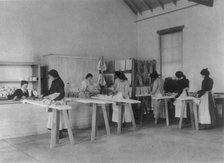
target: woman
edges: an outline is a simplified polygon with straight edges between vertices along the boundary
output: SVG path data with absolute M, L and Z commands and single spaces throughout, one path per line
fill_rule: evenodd
M 164 81 L 160 78 L 158 73 L 155 70 L 154 72 L 150 74 L 150 78 L 152 79 L 153 83 L 151 94 L 153 96 L 163 96 L 164 94 Z M 160 100 L 159 101 L 157 100 L 152 100 L 152 106 L 154 114 L 155 122 L 156 125 L 159 117 L 161 118 L 165 118 L 165 110 L 164 101 Z
M 216 123 L 216 113 L 214 101 L 211 91 L 213 87 L 213 78 L 212 80 L 209 76 L 210 74 L 208 70 L 209 69 L 204 69 L 200 72 L 203 78 L 201 90 L 198 91 L 197 94 L 201 101 L 199 105 L 199 123 L 201 124 L 201 128 L 203 129 L 207 129 L 215 127 Z
M 129 95 L 130 85 L 124 73 L 116 71 L 115 74 L 115 82 L 113 88 L 114 98 L 125 98 L 125 99 L 129 98 Z M 125 106 L 124 113 L 123 122 L 127 123 L 130 122 L 131 122 L 131 117 L 130 112 L 128 106 Z M 112 121 L 117 123 L 118 121 L 118 105 L 114 104 L 113 103 L 113 108 Z
M 57 71 L 53 69 L 48 72 L 48 75 L 50 82 L 51 80 L 51 85 L 49 90 L 48 91 L 45 95 L 44 98 L 56 101 L 62 100 L 65 96 L 64 85 L 64 83 L 60 77 Z M 64 120 L 62 114 L 60 114 L 60 121 L 59 128 L 60 132 L 59 134 L 59 138 L 64 138 L 63 131 L 66 131 L 67 127 L 66 125 L 65 127 L 65 122 L 62 120 Z M 51 109 L 49 109 L 48 112 L 49 112 L 49 116 L 47 126 L 48 129 L 50 130 L 52 126 L 53 120 L 53 113 Z
M 175 74 L 175 75 L 177 79 L 176 83 L 177 85 L 177 96 L 176 94 L 174 103 L 175 107 L 175 117 L 178 117 L 179 118 L 181 114 L 181 110 L 183 106 L 182 105 L 182 101 L 178 98 L 181 98 L 189 96 L 188 92 L 189 86 L 189 81 L 183 73 L 182 71 L 177 71 Z M 185 105 L 184 119 L 185 118 L 187 118 L 187 109 Z
M 95 95 L 99 93 L 99 90 L 96 84 L 93 83 L 93 75 L 90 73 L 88 73 L 85 78 L 82 82 L 81 87 L 80 97 L 89 97 Z

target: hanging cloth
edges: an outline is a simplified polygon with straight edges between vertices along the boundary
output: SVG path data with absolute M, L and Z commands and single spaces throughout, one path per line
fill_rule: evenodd
M 105 78 L 103 72 L 106 71 L 107 68 L 106 65 L 105 61 L 103 57 L 102 56 L 99 60 L 97 67 L 98 71 L 99 69 L 98 84 L 100 88 L 100 93 L 102 94 L 104 92 L 106 84 Z
M 106 71 L 107 68 L 106 65 L 105 61 L 103 57 L 102 56 L 99 60 L 97 67 L 98 70 L 102 72 L 105 71 Z

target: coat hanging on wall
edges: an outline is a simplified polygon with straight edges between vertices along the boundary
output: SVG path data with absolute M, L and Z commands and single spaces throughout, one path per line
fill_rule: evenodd
M 105 76 L 104 78 L 104 73 L 102 72 L 106 71 L 107 67 L 105 62 L 104 57 L 100 57 L 97 67 L 97 68 L 99 71 L 98 82 L 100 89 L 100 93 L 103 93 L 104 91 L 104 89 L 106 85 Z
M 105 57 L 100 57 L 97 67 L 98 70 L 102 72 L 106 71 L 107 68 L 106 65 L 104 58 Z

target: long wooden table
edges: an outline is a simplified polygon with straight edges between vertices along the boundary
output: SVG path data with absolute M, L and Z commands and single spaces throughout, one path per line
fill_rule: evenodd
M 109 123 L 107 115 L 106 106 L 107 104 L 111 104 L 114 102 L 109 101 L 93 99 L 85 98 L 66 98 L 65 100 L 67 103 L 73 101 L 85 104 L 92 104 L 92 126 L 91 137 L 91 141 L 95 140 L 97 129 L 97 112 L 98 106 L 100 106 L 102 110 L 105 124 L 107 135 L 110 135 L 110 130 Z
M 115 103 L 118 104 L 118 121 L 117 134 L 120 134 L 121 133 L 123 116 L 124 112 L 124 106 L 127 105 L 129 106 L 129 109 L 131 117 L 133 129 L 136 130 L 136 125 L 134 116 L 133 111 L 131 105 L 132 104 L 141 103 L 140 101 L 131 99 L 123 99 L 113 98 L 109 96 L 95 96 L 91 98 L 105 101 L 110 101 Z
M 35 100 L 28 100 L 26 99 L 21 101 L 21 102 L 31 104 L 40 106 L 46 108 L 51 108 L 53 111 L 53 120 L 51 132 L 50 148 L 52 148 L 59 144 L 59 127 L 60 117 L 60 113 L 62 113 L 64 119 L 67 127 L 69 138 L 71 144 L 74 144 L 74 138 L 73 136 L 71 127 L 67 111 L 72 109 L 72 107 L 67 105 L 61 105 L 53 104 L 49 105 L 42 102 L 43 101 Z

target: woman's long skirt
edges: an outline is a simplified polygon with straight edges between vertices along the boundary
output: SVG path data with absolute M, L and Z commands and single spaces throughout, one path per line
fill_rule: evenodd
M 152 98 L 152 106 L 155 120 L 156 119 L 161 118 L 165 118 L 166 117 L 165 106 L 164 100 L 153 100 Z
M 60 117 L 59 126 L 59 130 L 67 129 L 67 127 L 64 120 L 63 115 L 63 114 L 61 111 L 59 117 Z M 47 126 L 48 129 L 52 129 L 53 119 L 53 112 L 49 112 Z
M 128 122 L 126 123 L 131 122 L 131 115 L 129 110 L 129 106 L 128 105 L 124 105 L 125 109 L 124 107 L 124 112 L 123 116 L 124 114 L 123 118 L 123 122 Z M 112 121 L 114 122 L 118 122 L 118 105 L 114 104 L 113 105 Z
M 214 127 L 216 124 L 217 119 L 217 115 L 215 107 L 214 99 L 211 92 L 206 92 L 200 99 L 201 101 L 199 105 L 199 111 L 198 109 L 199 115 L 199 123 L 201 124 L 205 124 L 211 126 L 209 127 Z

